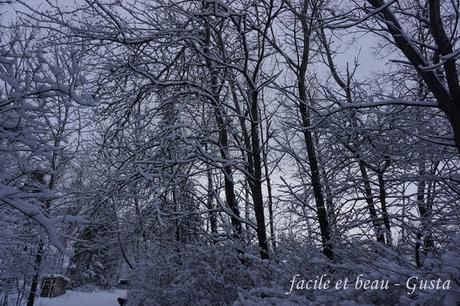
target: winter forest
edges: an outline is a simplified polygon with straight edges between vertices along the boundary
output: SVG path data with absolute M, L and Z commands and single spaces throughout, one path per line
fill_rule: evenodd
M 460 0 L 0 0 L 0 306 L 232 305 L 236 306 L 277 305 L 460 305 Z M 62 280 L 65 294 L 52 298 L 58 280 Z M 108 303 L 95 301 L 103 295 L 111 295 Z

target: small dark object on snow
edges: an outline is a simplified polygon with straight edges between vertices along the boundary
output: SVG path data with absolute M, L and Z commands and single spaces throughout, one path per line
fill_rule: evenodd
M 117 300 L 120 306 L 122 306 L 126 304 L 127 303 L 127 299 L 125 299 L 120 297 L 119 296 Z

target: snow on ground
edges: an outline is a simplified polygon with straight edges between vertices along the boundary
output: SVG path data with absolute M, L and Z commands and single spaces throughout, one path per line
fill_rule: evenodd
M 112 290 L 105 291 L 85 292 L 78 292 L 69 290 L 63 295 L 53 298 L 40 298 L 35 302 L 34 306 L 119 306 L 117 299 L 119 297 L 126 297 L 127 291 L 123 289 L 116 289 Z

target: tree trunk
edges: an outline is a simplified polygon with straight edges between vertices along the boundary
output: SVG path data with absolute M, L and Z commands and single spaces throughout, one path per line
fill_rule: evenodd
M 416 199 L 418 211 L 419 211 L 421 226 L 420 230 L 417 234 L 417 240 L 415 248 L 416 260 L 417 267 L 421 267 L 420 251 L 422 238 L 423 240 L 423 252 L 427 253 L 433 249 L 434 245 L 431 235 L 431 208 L 429 204 L 430 197 L 425 197 L 426 184 L 426 180 L 425 176 L 426 174 L 425 161 L 424 155 L 419 164 L 419 181 L 417 185 L 417 195 Z M 437 163 L 434 166 L 434 171 L 436 171 Z
M 429 20 L 430 30 L 440 55 L 446 57 L 444 64 L 445 77 L 448 86 L 446 87 L 437 73 L 432 69 L 423 69 L 431 64 L 422 56 L 420 51 L 414 44 L 406 33 L 404 33 L 403 28 L 389 6 L 382 9 L 387 3 L 383 0 L 367 0 L 373 7 L 380 10 L 379 14 L 386 22 L 388 31 L 392 36 L 395 44 L 403 53 L 423 80 L 427 87 L 434 95 L 439 105 L 439 107 L 445 114 L 451 124 L 457 149 L 460 154 L 460 87 L 457 68 L 456 67 L 456 56 L 448 56 L 454 54 L 452 44 L 448 38 L 443 26 L 440 10 L 440 0 L 435 0 L 427 1 L 429 5 Z
M 277 248 L 274 221 L 273 205 L 272 190 L 271 181 L 269 176 L 267 175 L 266 179 L 268 198 L 268 202 L 269 220 L 270 234 L 270 238 L 273 250 L 274 253 L 277 254 Z M 266 166 L 265 165 L 266 169 L 266 171 L 268 170 Z
M 379 194 L 379 199 L 381 204 L 382 216 L 383 222 L 385 227 L 386 241 L 388 246 L 392 246 L 392 242 L 391 227 L 389 219 L 389 215 L 387 210 L 385 182 L 384 180 L 383 173 L 378 173 L 377 176 L 378 176 Z
M 209 164 L 207 164 L 207 170 L 206 168 L 207 176 L 207 193 L 208 191 L 206 206 L 207 204 L 207 209 L 210 210 L 208 216 L 209 214 L 209 219 L 210 229 L 213 237 L 217 235 L 217 216 L 215 211 L 214 210 L 213 198 L 214 194 L 213 188 L 212 173 L 211 169 Z
M 337 235 L 338 233 L 336 221 L 337 217 L 335 213 L 335 207 L 330 183 L 327 176 L 325 169 L 325 165 L 322 160 L 320 155 L 318 157 L 318 164 L 321 170 L 322 181 L 322 185 L 324 189 L 325 200 L 327 213 L 327 218 L 329 226 L 329 232 L 331 236 L 331 244 L 339 238 Z M 315 143 L 319 143 L 318 137 L 313 137 Z M 316 136 L 315 134 L 311 136 Z
M 305 78 L 301 77 L 298 84 L 300 101 L 299 102 L 299 107 L 302 120 L 304 139 L 307 151 L 313 190 L 316 205 L 318 221 L 320 226 L 320 232 L 323 250 L 323 253 L 330 259 L 334 259 L 333 245 L 332 247 L 329 225 L 322 189 L 318 163 L 316 155 L 316 150 L 311 131 L 309 130 L 310 126 L 310 115 L 306 105 L 306 100 Z
M 377 242 L 385 243 L 384 233 L 382 229 L 381 222 L 378 217 L 376 212 L 375 205 L 369 178 L 364 162 L 363 163 L 360 159 L 359 164 L 360 171 L 363 179 L 363 183 L 364 187 L 366 200 L 368 207 L 369 214 L 373 225 Z
M 219 102 L 220 98 L 219 95 L 218 72 L 213 65 L 211 60 L 207 57 L 205 59 L 207 68 L 211 79 L 210 79 L 212 95 L 211 102 L 214 108 L 214 112 L 219 131 L 219 140 L 218 138 L 220 155 L 224 161 L 228 161 L 230 157 L 228 151 L 228 144 L 229 146 L 227 127 L 225 120 L 224 112 L 222 110 Z M 232 169 L 228 164 L 223 167 L 225 192 L 227 205 L 231 210 L 233 215 L 230 216 L 232 225 L 234 229 L 234 238 L 238 240 L 241 239 L 242 229 L 241 223 L 239 219 L 240 214 L 234 189 Z M 204 53 L 208 54 L 209 50 L 211 35 L 209 28 L 205 28 L 206 37 L 205 42 Z
M 266 232 L 263 197 L 262 190 L 262 169 L 261 152 L 259 130 L 260 121 L 258 105 L 258 95 L 256 90 L 252 88 L 250 116 L 251 114 L 251 155 L 252 159 L 251 176 L 249 179 L 249 183 L 252 195 L 256 220 L 258 242 L 260 250 L 260 255 L 262 259 L 269 259 L 268 246 Z
M 27 302 L 27 306 L 33 306 L 34 304 L 38 286 L 40 273 L 39 273 L 43 255 L 44 245 L 41 239 L 38 243 L 38 247 L 37 252 L 35 256 L 34 267 L 34 274 L 32 278 L 31 286 Z
M 273 207 L 273 203 L 272 188 L 269 170 L 268 165 L 268 154 L 265 145 L 262 145 L 262 152 L 265 177 L 267 189 L 268 203 L 269 221 L 270 239 L 274 254 L 277 254 L 276 239 L 274 223 Z M 265 141 L 263 135 L 264 135 L 262 127 L 261 128 L 262 144 L 268 143 L 269 135 L 270 123 L 268 122 L 266 126 L 266 137 Z
M 300 64 L 297 73 L 298 78 L 297 82 L 299 97 L 298 107 L 300 112 L 305 144 L 306 146 L 314 196 L 316 207 L 318 220 L 320 227 L 320 232 L 323 252 L 331 261 L 334 257 L 334 254 L 331 239 L 329 224 L 323 195 L 318 162 L 316 155 L 316 149 L 311 130 L 310 112 L 308 108 L 308 103 L 306 87 L 306 74 L 309 61 L 311 26 L 312 19 L 303 18 L 300 20 L 302 27 L 303 45 Z M 307 14 L 308 6 L 308 1 L 303 2 L 302 14 Z M 318 12 L 313 11 L 312 16 Z

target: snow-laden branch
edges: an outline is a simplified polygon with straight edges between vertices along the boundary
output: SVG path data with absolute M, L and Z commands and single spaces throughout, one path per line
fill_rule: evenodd
M 65 247 L 62 241 L 58 237 L 58 233 L 56 232 L 55 225 L 60 224 L 64 222 L 71 223 L 88 224 L 89 222 L 81 216 L 58 216 L 51 219 L 38 205 L 37 206 L 24 199 L 30 198 L 30 194 L 26 193 L 26 194 L 12 187 L 4 185 L 0 185 L 0 201 L 6 204 L 34 221 L 43 228 L 46 232 L 50 243 L 58 249 L 64 254 L 68 256 L 73 256 L 73 252 Z M 37 193 L 38 197 L 41 194 Z

